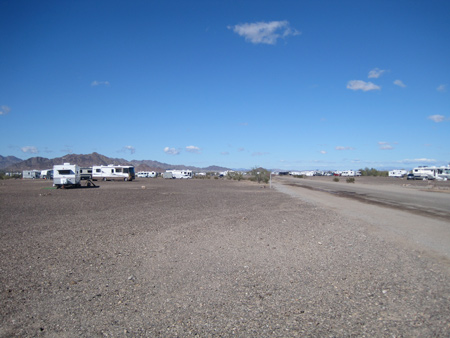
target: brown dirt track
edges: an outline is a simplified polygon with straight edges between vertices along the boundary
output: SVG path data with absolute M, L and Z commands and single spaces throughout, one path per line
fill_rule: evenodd
M 135 337 L 218 336 L 260 337 L 353 336 L 410 337 L 448 336 L 450 331 L 450 291 L 448 266 L 431 257 L 378 236 L 362 221 L 356 222 L 331 211 L 253 183 L 222 180 L 182 180 L 140 179 L 133 182 L 100 182 L 98 189 L 51 189 L 51 182 L 36 180 L 0 180 L 1 288 L 0 337 Z

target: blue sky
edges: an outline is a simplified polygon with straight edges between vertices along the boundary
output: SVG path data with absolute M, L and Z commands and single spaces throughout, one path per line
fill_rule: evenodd
M 234 1 L 230 0 L 186 1 L 44 1 L 0 0 L 0 154 L 26 158 L 37 156 L 52 158 L 70 153 L 83 154 L 97 152 L 107 156 L 205 167 L 211 165 L 239 168 L 317 169 L 402 168 L 409 169 L 418 165 L 447 165 L 450 161 L 450 1 Z

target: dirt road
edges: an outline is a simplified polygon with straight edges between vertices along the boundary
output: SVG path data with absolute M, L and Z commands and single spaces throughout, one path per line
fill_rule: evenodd
M 98 189 L 53 190 L 49 182 L 10 180 L 0 182 L 0 333 L 1 337 L 273 337 L 375 336 L 380 337 L 445 337 L 449 335 L 450 293 L 448 260 L 384 234 L 371 223 L 371 216 L 356 218 L 341 212 L 340 208 L 300 199 L 254 183 L 219 180 L 177 180 L 150 179 L 131 182 L 102 182 Z
M 287 193 L 298 198 L 330 208 L 350 218 L 363 220 L 374 227 L 381 235 L 388 236 L 396 235 L 397 240 L 409 243 L 413 248 L 417 248 L 450 258 L 450 191 L 446 182 L 442 182 L 440 189 L 431 189 L 427 184 L 423 184 L 414 186 L 397 181 L 398 184 L 383 184 L 375 178 L 365 180 L 363 184 L 350 184 L 343 182 L 333 182 L 331 178 L 301 179 L 286 177 L 282 177 L 274 180 L 274 185 L 279 191 Z

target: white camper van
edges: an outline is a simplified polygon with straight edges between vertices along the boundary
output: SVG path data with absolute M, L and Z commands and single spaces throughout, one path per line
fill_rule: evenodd
M 173 178 L 184 179 L 188 179 L 192 178 L 192 170 L 166 170 L 166 173 L 171 173 Z
M 58 188 L 65 187 L 78 187 L 81 185 L 80 182 L 81 181 L 80 168 L 78 165 L 67 163 L 62 164 L 64 165 L 54 165 L 53 170 L 53 185 Z
M 153 178 L 157 176 L 157 173 L 153 171 L 141 171 L 136 174 L 137 177 L 142 178 Z
M 388 175 L 390 176 L 388 177 L 403 177 L 407 175 L 409 173 L 405 170 L 391 170 L 393 171 L 389 171 Z
M 92 180 L 102 180 L 104 181 L 109 180 L 115 180 L 132 181 L 135 177 L 135 170 L 133 166 L 111 165 L 105 166 L 93 166 L 92 171 Z
M 450 179 L 450 166 L 435 167 L 435 166 L 431 167 L 425 166 L 421 166 L 414 168 L 412 171 L 413 174 L 415 179 L 431 180 L 435 179 L 440 180 L 446 180 Z

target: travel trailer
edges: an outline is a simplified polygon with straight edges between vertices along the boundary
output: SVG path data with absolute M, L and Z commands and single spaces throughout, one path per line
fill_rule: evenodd
M 67 163 L 62 164 L 64 165 L 54 165 L 53 170 L 53 185 L 59 188 L 64 187 L 79 187 L 81 179 L 80 171 L 80 167 L 78 165 Z
M 435 179 L 440 180 L 446 180 L 450 179 L 450 166 L 435 167 L 435 166 L 431 167 L 425 166 L 421 166 L 414 168 L 412 171 L 413 174 L 415 179 L 419 179 L 426 180 L 426 179 L 431 180 Z
M 40 178 L 41 172 L 40 170 L 24 170 L 22 173 L 22 178 L 27 179 L 35 179 Z
M 166 170 L 166 173 L 172 173 L 173 178 L 183 179 L 187 179 L 192 178 L 192 170 Z
M 157 177 L 157 173 L 153 171 L 141 171 L 136 174 L 137 177 L 142 178 L 152 178 Z
M 407 175 L 409 173 L 405 170 L 391 170 L 393 171 L 389 171 L 388 175 L 390 176 L 388 177 L 403 177 Z
M 341 174 L 341 176 L 350 176 L 348 177 L 352 176 L 351 177 L 357 176 L 356 172 L 352 170 L 345 170 L 347 171 L 342 171 Z
M 92 171 L 92 180 L 102 180 L 104 181 L 109 180 L 115 180 L 132 181 L 135 177 L 135 170 L 133 166 L 111 165 L 105 166 L 93 166 Z
M 52 179 L 53 177 L 53 170 L 51 169 L 44 169 L 46 170 L 41 170 L 40 177 L 40 178 L 45 179 Z

